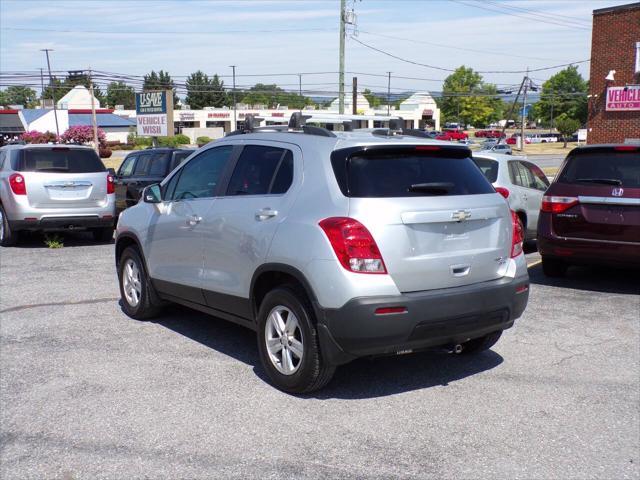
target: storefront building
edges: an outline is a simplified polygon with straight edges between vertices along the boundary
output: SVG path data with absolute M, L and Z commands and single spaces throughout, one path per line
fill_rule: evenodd
M 594 10 L 591 59 L 589 103 L 588 132 L 587 140 L 589 144 L 640 142 L 640 1 L 636 3 Z

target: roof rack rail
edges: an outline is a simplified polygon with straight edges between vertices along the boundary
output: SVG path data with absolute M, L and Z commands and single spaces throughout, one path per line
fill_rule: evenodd
M 304 115 L 300 112 L 294 112 L 291 116 L 288 126 L 291 129 L 299 129 L 305 126 L 307 120 L 311 118 L 311 115 Z
M 306 120 L 312 117 L 309 115 L 304 115 L 300 112 L 294 112 L 289 121 L 288 125 L 274 125 L 262 127 L 254 126 L 265 119 L 249 114 L 245 115 L 245 124 L 243 128 L 228 133 L 226 136 L 232 136 L 258 132 L 265 133 L 270 132 L 299 133 L 327 137 L 335 137 L 335 134 L 325 128 L 314 126 L 310 126 L 306 125 Z

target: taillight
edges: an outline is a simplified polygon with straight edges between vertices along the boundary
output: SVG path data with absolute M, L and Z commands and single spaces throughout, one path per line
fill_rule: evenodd
M 326 234 L 335 253 L 343 267 L 349 271 L 359 273 L 382 274 L 387 273 L 381 254 L 370 232 L 359 221 L 345 217 L 332 217 L 320 221 L 319 225 Z
M 629 145 L 625 145 L 621 146 L 618 146 L 614 147 L 614 150 L 617 151 L 633 151 L 640 150 L 640 147 L 633 146 Z
M 26 195 L 26 186 L 24 177 L 18 173 L 14 173 L 9 177 L 9 181 L 12 192 L 16 195 Z
M 523 252 L 524 233 L 522 225 L 517 214 L 511 209 L 512 225 L 513 232 L 512 239 L 511 258 L 515 258 Z
M 495 187 L 496 192 L 503 196 L 506 200 L 509 197 L 510 193 L 508 189 L 504 187 Z
M 556 213 L 560 213 L 565 211 L 578 203 L 578 197 L 551 196 L 543 196 L 541 205 L 541 209 L 543 212 Z
M 107 175 L 107 194 L 111 194 L 115 193 L 115 189 L 114 178 L 111 174 Z

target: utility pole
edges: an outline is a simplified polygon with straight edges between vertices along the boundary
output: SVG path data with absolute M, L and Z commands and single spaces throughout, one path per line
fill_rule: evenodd
M 339 45 L 339 114 L 344 114 L 345 86 L 344 81 L 345 59 L 345 49 L 346 31 L 345 27 L 346 13 L 346 0 L 341 0 L 340 8 Z
M 236 91 L 236 75 L 235 73 L 236 65 L 231 65 L 230 67 L 232 68 L 233 74 L 233 88 L 232 92 L 233 102 L 233 125 L 231 131 L 236 130 L 237 128 L 237 114 Z
M 352 112 L 355 116 L 357 113 L 357 102 L 358 98 L 357 85 L 357 77 L 353 77 L 352 82 Z
M 55 90 L 55 86 L 53 84 L 53 80 L 51 72 L 50 62 L 49 57 L 49 53 L 53 49 L 41 49 L 41 51 L 44 51 L 46 55 L 48 71 L 51 89 L 52 89 L 54 115 L 56 127 L 56 131 L 58 138 L 60 134 L 57 113 Z
M 527 66 L 527 73 L 525 77 L 524 83 L 524 87 L 522 108 L 522 112 L 521 135 L 521 149 L 520 147 L 521 152 L 525 152 L 525 126 L 527 114 L 526 113 L 526 104 L 527 92 L 530 82 L 528 75 L 529 68 Z
M 525 77 L 522 82 L 520 86 L 517 94 L 505 119 L 505 124 L 502 129 L 500 137 L 497 142 L 499 145 L 502 140 L 503 136 L 506 136 L 505 133 L 509 120 L 512 115 L 514 111 L 520 95 L 524 87 L 527 77 Z
M 299 93 L 301 105 L 300 110 L 300 112 L 302 112 L 304 104 L 302 96 L 302 74 L 298 74 L 299 80 Z
M 41 108 L 44 108 L 44 101 L 43 103 L 44 95 L 44 83 L 43 72 L 43 68 L 40 68 L 41 89 Z
M 391 73 L 393 73 L 389 71 L 388 74 L 388 81 L 387 100 L 387 114 L 389 117 L 390 113 L 390 93 Z
M 90 87 L 91 102 L 92 120 L 93 134 L 94 148 L 99 155 L 99 146 L 97 126 L 96 111 L 95 107 L 94 86 L 92 80 L 92 74 L 90 66 L 88 72 L 89 83 Z

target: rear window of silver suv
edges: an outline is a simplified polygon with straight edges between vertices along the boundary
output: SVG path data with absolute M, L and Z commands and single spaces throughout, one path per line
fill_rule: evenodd
M 24 172 L 76 173 L 89 173 L 105 171 L 106 168 L 94 150 L 63 147 L 53 147 L 51 148 L 28 148 L 21 150 L 17 156 L 12 159 L 12 166 L 13 170 Z

